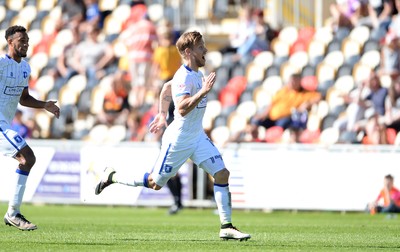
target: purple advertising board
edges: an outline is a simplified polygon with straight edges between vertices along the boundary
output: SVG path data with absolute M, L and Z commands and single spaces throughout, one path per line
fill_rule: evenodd
M 80 152 L 56 152 L 53 157 L 46 170 L 39 184 L 33 197 L 35 199 L 46 199 L 47 201 L 52 198 L 55 199 L 63 199 L 69 202 L 80 202 L 80 177 L 81 175 Z

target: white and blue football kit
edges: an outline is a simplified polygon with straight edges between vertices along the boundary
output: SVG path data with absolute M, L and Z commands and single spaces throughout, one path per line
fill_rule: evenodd
M 11 123 L 14 117 L 22 93 L 25 88 L 28 88 L 28 82 L 31 71 L 29 64 L 24 59 L 19 63 L 17 62 L 7 55 L 2 55 L 0 58 L 0 152 L 1 154 L 14 157 L 26 144 L 25 140 L 15 131 L 11 129 Z
M 152 176 L 156 184 L 160 186 L 164 186 L 169 178 L 173 177 L 187 160 L 189 158 L 196 164 L 212 176 L 217 172 L 226 167 L 220 153 L 209 138 L 205 133 L 203 127 L 203 118 L 207 104 L 207 97 L 205 96 L 192 111 L 190 111 L 187 115 L 183 116 L 175 109 L 174 114 L 174 120 L 166 129 L 163 136 L 160 154 L 152 172 Z M 202 87 L 202 81 L 203 75 L 200 71 L 196 72 L 183 64 L 176 73 L 172 81 L 171 90 L 174 104 L 177 109 L 177 99 L 181 96 L 187 95 L 192 96 L 198 92 Z

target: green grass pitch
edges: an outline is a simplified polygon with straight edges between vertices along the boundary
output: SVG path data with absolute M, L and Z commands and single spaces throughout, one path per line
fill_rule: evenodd
M 38 225 L 38 230 L 28 232 L 15 229 L 4 224 L 0 225 L 0 251 L 184 251 L 366 251 L 391 251 L 400 250 L 400 217 L 388 219 L 385 215 L 370 216 L 364 213 L 310 212 L 280 212 L 266 213 L 259 211 L 244 211 L 234 210 L 233 215 L 233 221 L 240 229 L 251 234 L 253 238 L 244 242 L 234 241 L 223 241 L 219 239 L 219 217 L 214 214 L 212 209 L 185 209 L 177 215 L 168 217 L 166 208 L 109 207 L 111 206 L 75 206 L 47 205 L 41 206 L 25 204 L 22 209 L 25 216 L 34 223 Z M 7 208 L 7 204 L 1 203 L 0 208 L 4 213 Z

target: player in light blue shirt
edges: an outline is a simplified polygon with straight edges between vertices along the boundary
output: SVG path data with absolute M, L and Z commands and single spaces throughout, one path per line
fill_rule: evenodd
M 8 46 L 8 54 L 0 56 L 0 154 L 6 155 L 16 159 L 19 163 L 16 173 L 16 182 L 15 189 L 9 202 L 8 210 L 4 217 L 5 224 L 16 227 L 21 230 L 36 230 L 37 226 L 28 221 L 20 212 L 20 208 L 22 201 L 28 176 L 32 167 L 35 164 L 36 158 L 32 150 L 27 144 L 22 136 L 12 129 L 11 124 L 17 109 L 18 103 L 27 107 L 44 109 L 53 114 L 58 118 L 60 110 L 55 101 L 39 101 L 30 95 L 28 89 L 28 83 L 31 70 L 29 64 L 21 58 L 26 57 L 29 44 L 29 38 L 25 28 L 21 26 L 11 26 L 6 31 L 5 36 Z

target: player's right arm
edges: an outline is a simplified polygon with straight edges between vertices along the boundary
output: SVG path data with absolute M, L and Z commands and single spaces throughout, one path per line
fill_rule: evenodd
M 24 106 L 32 108 L 39 108 L 44 109 L 53 114 L 58 118 L 59 118 L 60 113 L 60 109 L 56 104 L 55 106 L 56 101 L 41 101 L 36 99 L 29 94 L 28 88 L 25 88 L 22 93 L 19 101 L 22 106 Z
M 163 85 L 162 89 L 160 93 L 159 104 L 159 111 L 152 122 L 150 124 L 150 129 L 149 129 L 151 133 L 156 133 L 161 129 L 164 127 L 167 127 L 167 121 L 166 119 L 168 110 L 170 103 L 172 100 L 172 94 L 171 87 L 172 81 L 169 81 Z

